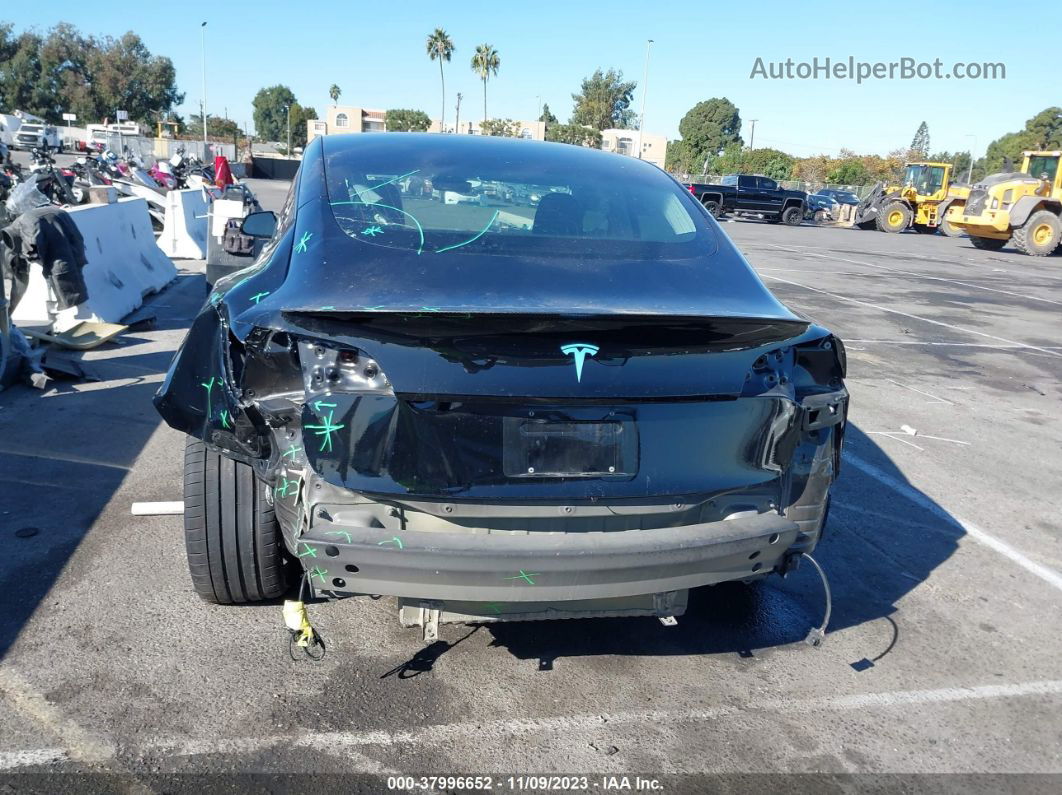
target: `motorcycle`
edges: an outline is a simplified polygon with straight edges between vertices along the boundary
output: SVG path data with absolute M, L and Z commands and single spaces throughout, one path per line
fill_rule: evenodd
M 35 182 L 38 190 L 47 197 L 52 203 L 61 205 L 65 204 L 72 205 L 80 203 L 73 190 L 74 172 L 68 169 L 57 168 L 54 160 L 48 153 L 47 146 L 43 149 L 34 148 L 31 153 L 33 161 L 30 170 L 30 176 Z

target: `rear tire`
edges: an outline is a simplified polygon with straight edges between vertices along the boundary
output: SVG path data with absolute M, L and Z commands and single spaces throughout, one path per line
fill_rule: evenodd
M 1039 210 L 1031 215 L 1023 225 L 1014 231 L 1012 240 L 1018 250 L 1028 255 L 1040 257 L 1052 254 L 1062 241 L 1062 222 L 1056 214 L 1048 210 Z
M 189 569 L 194 589 L 204 601 L 219 604 L 236 604 L 261 601 L 278 597 L 287 590 L 296 567 L 287 560 L 278 523 L 272 508 L 266 501 L 266 488 L 249 465 L 234 461 L 211 450 L 200 440 L 188 438 L 185 451 L 184 490 L 185 541 Z
M 782 222 L 790 226 L 796 226 L 801 224 L 803 220 L 804 212 L 802 208 L 798 206 L 790 206 L 783 210 L 781 218 Z
M 998 239 L 970 236 L 970 239 L 973 246 L 982 250 L 997 251 L 1003 248 L 1008 241 Z
M 708 212 L 713 216 L 711 217 L 718 219 L 723 214 L 721 205 L 715 200 L 708 199 L 703 202 L 703 205 Z
M 877 228 L 882 232 L 897 233 L 904 231 L 911 224 L 912 216 L 910 208 L 904 203 L 897 201 L 892 201 L 882 207 L 877 216 L 876 221 Z

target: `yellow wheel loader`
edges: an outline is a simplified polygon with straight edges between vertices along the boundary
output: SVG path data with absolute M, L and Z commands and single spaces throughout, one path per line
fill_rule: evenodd
M 969 187 L 952 185 L 952 163 L 913 162 L 906 164 L 904 177 L 901 184 L 878 183 L 857 207 L 850 211 L 848 219 L 842 218 L 842 224 L 867 229 L 875 228 L 884 232 L 897 233 L 911 228 L 920 233 L 933 234 L 939 229 L 944 235 L 957 236 L 962 233 L 950 224 L 945 217 L 950 208 L 964 206 L 969 192 Z
M 1032 256 L 1046 256 L 1054 252 L 1062 241 L 1062 170 L 1060 166 L 1062 151 L 1028 151 L 1023 153 L 1022 171 L 990 175 L 972 189 L 965 207 L 957 207 L 948 211 L 947 221 L 967 233 L 975 247 L 988 250 L 999 250 L 1010 240 L 1019 251 Z

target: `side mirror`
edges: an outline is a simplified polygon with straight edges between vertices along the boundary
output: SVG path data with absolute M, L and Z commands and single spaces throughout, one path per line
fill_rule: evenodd
M 277 224 L 277 217 L 273 211 L 264 211 L 247 214 L 241 223 L 241 233 L 256 238 L 272 238 L 276 230 Z

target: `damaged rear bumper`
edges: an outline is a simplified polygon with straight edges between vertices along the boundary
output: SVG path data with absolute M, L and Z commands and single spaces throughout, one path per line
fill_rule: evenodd
M 779 565 L 800 534 L 798 524 L 774 512 L 669 528 L 596 532 L 535 532 L 503 531 L 451 532 L 393 532 L 380 527 L 320 522 L 298 539 L 296 555 L 301 558 L 315 591 L 385 595 L 417 599 L 475 602 L 562 602 L 593 599 L 608 599 L 674 591 L 731 580 L 745 579 L 769 572 Z

